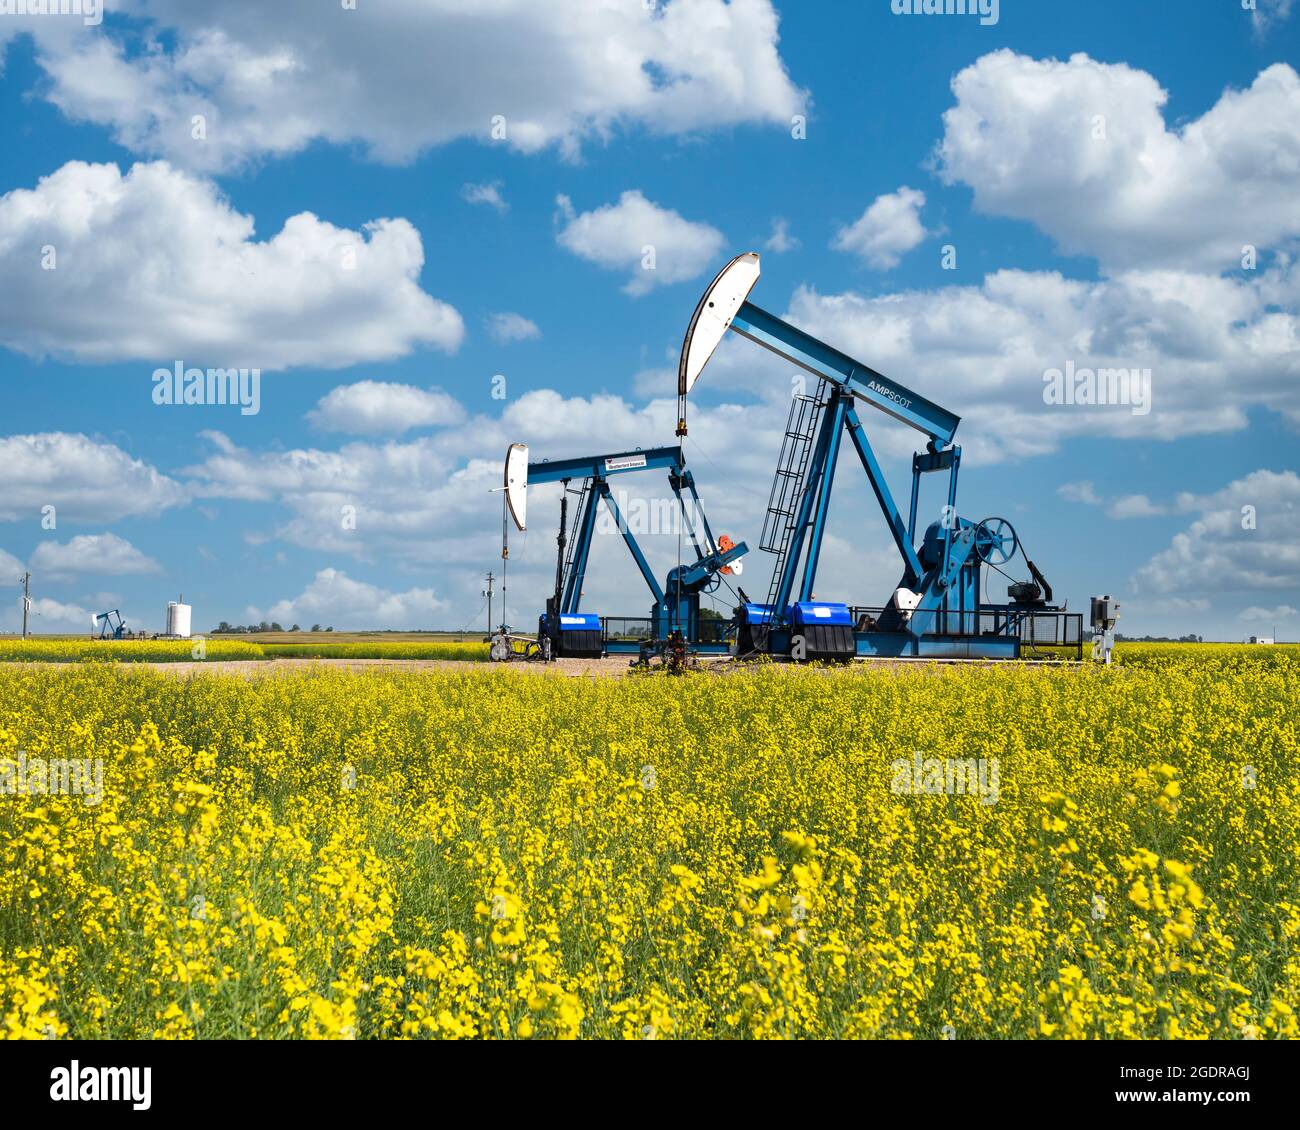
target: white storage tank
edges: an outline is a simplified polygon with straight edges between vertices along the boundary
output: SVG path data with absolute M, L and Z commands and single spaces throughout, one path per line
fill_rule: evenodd
M 168 602 L 165 635 L 174 637 L 187 638 L 191 637 L 191 606 L 177 601 L 175 602 Z

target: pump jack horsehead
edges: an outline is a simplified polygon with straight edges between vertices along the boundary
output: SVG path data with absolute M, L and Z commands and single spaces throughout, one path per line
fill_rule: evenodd
M 1002 569 L 1024 548 L 1008 520 L 995 516 L 976 521 L 957 516 L 957 485 L 962 449 L 952 443 L 960 419 L 957 415 L 748 301 L 761 273 L 758 253 L 739 254 L 717 275 L 697 304 L 685 336 L 679 364 L 677 437 L 687 435 L 687 398 L 728 330 L 765 348 L 819 379 L 814 395 L 794 397 L 768 506 L 761 547 L 775 556 L 768 597 L 762 604 L 745 601 L 736 609 L 738 652 L 765 652 L 794 658 L 839 660 L 869 656 L 1009 659 L 1051 644 L 1081 649 L 1082 617 L 1052 603 L 1052 588 L 1026 554 L 1024 565 L 1031 579 L 1014 579 Z M 848 604 L 814 600 L 813 594 L 838 457 L 846 433 L 861 464 L 902 562 L 901 577 L 883 607 L 850 609 Z M 927 435 L 927 447 L 913 456 L 910 511 L 905 517 L 896 504 L 857 409 L 863 403 Z M 922 476 L 947 472 L 946 504 L 916 542 Z M 983 598 L 987 569 L 1010 579 L 1007 602 L 991 603 Z

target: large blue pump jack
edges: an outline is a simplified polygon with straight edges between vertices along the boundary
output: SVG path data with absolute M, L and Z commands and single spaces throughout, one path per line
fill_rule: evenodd
M 747 300 L 759 273 L 759 257 L 753 252 L 736 257 L 716 278 L 698 304 L 684 342 L 679 369 L 679 437 L 686 434 L 686 397 L 727 329 L 767 349 L 819 379 L 815 395 L 795 397 L 767 510 L 761 548 L 776 555 L 768 597 L 763 603 L 744 602 L 737 610 L 742 651 L 762 651 L 802 658 L 848 658 L 854 656 L 899 656 L 1016 658 L 1027 644 L 1078 644 L 1082 618 L 1050 603 L 1053 590 L 1028 556 L 1024 558 L 1032 580 L 1012 581 L 1006 604 L 983 600 L 984 571 L 1009 563 L 1021 545 L 1015 531 L 1004 517 L 971 521 L 957 514 L 957 489 L 962 449 L 952 443 L 960 417 Z M 867 609 L 813 599 L 838 458 L 845 435 L 859 459 L 903 564 L 900 580 L 885 606 Z M 867 404 L 927 435 L 927 447 L 913 456 L 910 506 L 906 518 L 896 503 L 858 412 L 859 403 Z M 923 475 L 947 473 L 946 503 L 916 543 Z

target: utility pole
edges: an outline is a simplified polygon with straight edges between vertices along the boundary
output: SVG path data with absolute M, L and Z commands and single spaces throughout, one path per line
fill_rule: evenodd
M 22 638 L 26 639 L 28 635 L 28 616 L 30 605 L 29 588 L 30 572 L 25 571 L 23 575 L 23 586 L 24 590 L 23 601 Z
M 491 635 L 493 628 L 492 604 L 493 594 L 494 574 L 490 571 L 487 575 L 487 587 L 482 593 L 487 597 L 488 607 L 488 634 Z

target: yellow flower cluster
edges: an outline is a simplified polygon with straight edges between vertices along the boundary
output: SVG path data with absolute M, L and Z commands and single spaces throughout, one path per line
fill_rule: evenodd
M 60 638 L 20 638 L 0 638 L 0 662 L 67 662 L 90 661 L 165 662 L 191 661 L 196 658 L 196 650 L 200 645 L 199 639 L 139 640 L 107 640 Z M 239 660 L 264 658 L 260 645 L 243 641 L 203 639 L 201 646 L 208 660 Z
M 606 1038 L 1276 1038 L 1300 1035 L 1300 806 L 1297 802 L 1300 659 L 1289 649 L 1189 649 L 1103 668 L 762 669 L 742 674 L 588 680 L 514 677 L 493 669 L 408 674 L 319 672 L 252 682 L 211 672 L 186 680 L 98 665 L 0 670 L 0 771 L 20 757 L 103 759 L 103 798 L 4 791 L 0 772 L 0 1035 L 15 1037 Z M 989 766 L 986 790 L 952 789 L 951 759 Z
M 467 661 L 488 661 L 488 646 L 483 642 L 460 641 L 376 641 L 325 643 L 264 643 L 208 637 L 203 639 L 105 640 L 58 638 L 8 638 L 0 638 L 0 662 L 31 661 L 56 662 L 93 661 L 156 662 L 244 660 L 275 658 L 377 658 Z

